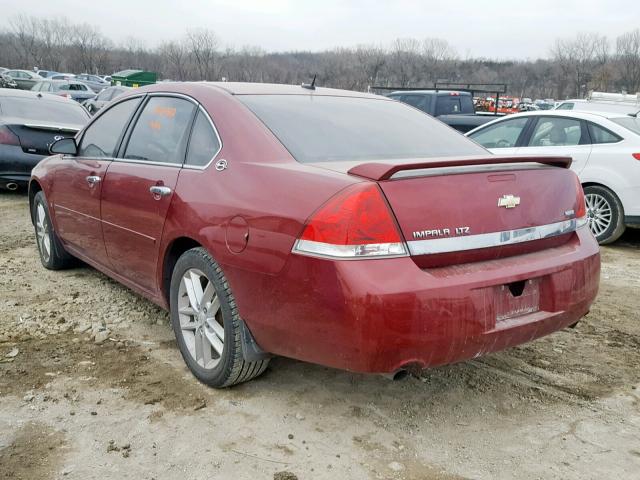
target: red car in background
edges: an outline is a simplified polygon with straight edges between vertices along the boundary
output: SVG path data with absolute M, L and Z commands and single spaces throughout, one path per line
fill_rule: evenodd
M 588 312 L 597 292 L 600 266 L 598 245 L 587 227 L 583 193 L 567 157 L 497 157 L 433 118 L 405 104 L 374 95 L 305 86 L 228 83 L 168 83 L 135 89 L 101 111 L 74 139 L 63 139 L 51 146 L 53 155 L 34 168 L 28 196 L 42 264 L 48 269 L 70 267 L 75 256 L 171 311 L 171 320 L 182 355 L 196 378 L 212 386 L 225 387 L 254 378 L 263 372 L 273 354 L 353 371 L 397 374 L 409 368 L 423 368 L 464 360 L 532 340 L 575 323 Z

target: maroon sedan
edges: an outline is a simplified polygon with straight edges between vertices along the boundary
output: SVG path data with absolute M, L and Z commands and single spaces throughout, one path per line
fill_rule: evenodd
M 29 196 L 41 260 L 46 269 L 59 269 L 72 265 L 75 256 L 170 311 L 177 342 L 186 363 L 199 380 L 215 387 L 229 386 L 261 375 L 273 354 L 353 371 L 391 374 L 468 359 L 534 339 L 576 323 L 588 311 L 597 291 L 600 265 L 598 245 L 587 227 L 583 193 L 567 157 L 497 157 L 438 121 L 409 106 L 380 96 L 306 86 L 220 83 L 160 84 L 131 91 L 103 110 L 74 138 L 54 143 L 51 155 L 33 170 Z

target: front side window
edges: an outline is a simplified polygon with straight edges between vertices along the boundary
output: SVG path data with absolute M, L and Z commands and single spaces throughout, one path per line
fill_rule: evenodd
M 352 160 L 384 160 L 406 158 L 419 158 L 455 155 L 480 155 L 488 153 L 483 148 L 439 121 L 402 103 L 380 98 L 313 95 L 237 95 L 238 99 L 252 111 L 280 141 L 296 160 L 303 163 L 314 162 Z
M 197 115 L 192 131 L 186 158 L 186 164 L 196 166 L 205 166 L 210 162 L 217 153 L 220 148 L 220 143 L 218 137 L 211 124 L 204 114 L 200 111 Z
M 618 142 L 622 140 L 619 136 L 608 130 L 593 123 L 588 122 L 588 127 L 591 140 L 593 144 L 601 144 L 614 143 Z
M 429 97 L 425 95 L 414 95 L 408 94 L 410 95 L 404 95 L 401 97 L 402 101 L 414 107 L 424 111 L 428 111 L 428 105 Z
M 544 146 L 572 146 L 580 144 L 582 133 L 581 123 L 578 119 L 564 118 L 540 117 L 528 145 L 533 147 Z
M 78 155 L 84 157 L 108 158 L 114 156 L 122 132 L 126 127 L 130 118 L 140 102 L 140 98 L 134 98 L 115 105 L 98 118 L 88 127 L 83 136 L 79 147 L 79 151 Z
M 133 130 L 126 149 L 125 158 L 135 160 L 140 160 L 165 163 L 183 164 L 184 152 L 188 135 L 188 130 L 195 106 L 187 100 L 171 97 L 152 97 L 147 103 L 139 117 Z
M 506 120 L 486 127 L 470 135 L 470 137 L 485 148 L 512 148 L 516 146 L 517 141 L 526 125 L 528 121 L 529 117 L 521 117 L 519 118 Z

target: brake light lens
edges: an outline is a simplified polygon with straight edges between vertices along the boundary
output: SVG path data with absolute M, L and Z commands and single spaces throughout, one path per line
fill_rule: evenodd
M 8 145 L 12 145 L 19 146 L 20 144 L 19 138 L 6 126 L 0 126 L 0 144 Z
M 293 252 L 307 255 L 347 259 L 407 256 L 407 250 L 391 212 L 378 186 L 374 184 L 361 183 L 348 188 L 335 195 L 314 213 L 308 221 L 301 236 L 294 245 Z
M 575 214 L 576 222 L 576 229 L 586 225 L 588 222 L 586 208 L 586 203 L 583 188 L 577 175 L 575 175 L 576 189 L 576 210 Z
M 634 153 L 631 155 L 635 158 L 633 159 L 640 160 L 640 153 Z

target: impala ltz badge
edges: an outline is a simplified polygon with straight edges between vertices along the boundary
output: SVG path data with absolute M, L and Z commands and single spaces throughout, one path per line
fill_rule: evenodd
M 498 206 L 501 207 L 508 208 L 506 209 L 514 208 L 520 204 L 520 197 L 515 196 L 510 194 L 506 194 L 504 195 L 498 199 Z

